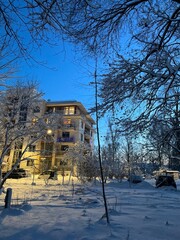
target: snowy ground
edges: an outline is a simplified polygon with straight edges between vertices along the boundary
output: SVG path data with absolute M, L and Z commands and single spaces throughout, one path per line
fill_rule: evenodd
M 4 209 L 4 194 L 0 195 L 0 240 L 104 240 L 108 239 L 129 240 L 180 240 L 180 223 L 179 219 L 180 213 L 180 182 L 177 182 L 178 186 L 177 191 L 170 189 L 156 189 L 154 186 L 154 181 L 140 183 L 129 187 L 128 182 L 118 183 L 110 183 L 106 184 L 106 190 L 110 219 L 110 225 L 108 226 L 104 217 L 104 210 L 100 184 L 94 185 L 84 186 L 78 183 L 61 185 L 61 181 L 56 181 L 50 180 L 49 184 L 45 186 L 44 181 L 36 178 L 36 185 L 33 187 L 31 178 L 23 179 L 8 179 L 4 188 L 13 188 L 13 199 L 11 209 Z

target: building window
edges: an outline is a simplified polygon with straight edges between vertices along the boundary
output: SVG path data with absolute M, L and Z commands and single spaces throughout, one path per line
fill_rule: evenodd
M 83 121 L 81 121 L 81 127 L 83 130 L 84 126 Z
M 27 119 L 27 110 L 28 110 L 26 106 L 22 105 L 20 108 L 19 119 L 20 122 L 25 122 Z
M 70 147 L 67 145 L 62 145 L 61 147 L 61 151 L 65 151 Z
M 71 123 L 71 119 L 67 118 L 69 119 L 65 118 L 67 119 L 64 119 L 64 125 L 70 125 Z
M 84 137 L 82 133 L 81 135 L 81 141 L 83 142 L 84 141 Z
M 35 125 L 38 121 L 38 119 L 37 118 L 33 118 L 32 121 L 32 125 Z
M 29 152 L 35 152 L 36 148 L 36 146 L 34 145 L 30 145 L 28 149 Z
M 15 142 L 15 146 L 14 149 L 18 150 L 16 149 L 21 150 L 22 150 L 23 143 L 23 139 L 18 140 L 20 141 Z
M 70 137 L 70 133 L 68 132 L 62 132 L 62 137 L 65 138 L 69 138 Z
M 44 120 L 47 125 L 49 123 L 49 119 L 48 118 L 44 118 L 46 119 Z
M 32 140 L 38 138 L 38 133 L 34 133 L 34 135 L 31 135 L 30 138 Z
M 53 111 L 53 107 L 48 107 L 46 111 L 48 113 L 52 113 Z
M 13 161 L 12 161 L 14 165 L 17 161 L 18 160 L 21 158 L 22 151 L 18 150 L 15 150 L 14 153 L 13 157 Z
M 30 160 L 27 160 L 27 166 L 34 166 L 34 162 L 31 158 Z
M 64 110 L 64 115 L 74 115 L 75 113 L 75 107 L 73 106 L 69 107 L 65 107 Z
M 9 156 L 10 155 L 11 149 L 7 149 L 5 155 Z
M 36 106 L 33 110 L 34 113 L 39 113 L 40 111 L 40 107 L 38 106 Z
M 27 113 L 20 112 L 19 118 L 19 122 L 25 122 L 27 119 Z

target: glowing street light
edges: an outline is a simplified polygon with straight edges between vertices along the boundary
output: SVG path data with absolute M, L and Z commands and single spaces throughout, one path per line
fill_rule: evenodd
M 50 129 L 48 129 L 47 132 L 48 135 L 51 135 L 52 134 L 52 130 Z

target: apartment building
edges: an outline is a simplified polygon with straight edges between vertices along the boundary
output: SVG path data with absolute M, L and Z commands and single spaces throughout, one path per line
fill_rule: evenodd
M 24 155 L 29 159 L 20 163 L 19 167 L 30 171 L 41 172 L 48 169 L 56 169 L 60 171 L 63 169 L 70 172 L 70 167 L 67 163 L 65 164 L 63 160 L 63 157 L 66 151 L 70 146 L 74 146 L 77 142 L 82 142 L 93 150 L 94 135 L 94 129 L 93 127 L 95 123 L 92 117 L 88 113 L 82 103 L 72 100 L 74 101 L 45 101 L 39 102 L 39 104 L 36 108 L 36 116 L 40 117 L 42 116 L 47 117 L 47 122 L 49 116 L 53 116 L 60 119 L 60 125 L 56 128 L 47 130 L 47 138 L 41 138 L 30 146 Z M 16 148 L 12 149 L 8 160 L 11 166 L 14 163 L 18 155 L 29 140 L 29 138 L 34 136 L 29 136 L 23 139 L 22 146 L 20 146 L 21 150 Z M 32 121 L 36 121 L 36 119 L 32 119 Z

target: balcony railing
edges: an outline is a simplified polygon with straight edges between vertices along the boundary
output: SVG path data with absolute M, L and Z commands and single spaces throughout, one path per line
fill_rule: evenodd
M 74 137 L 58 137 L 57 140 L 57 142 L 74 142 Z

